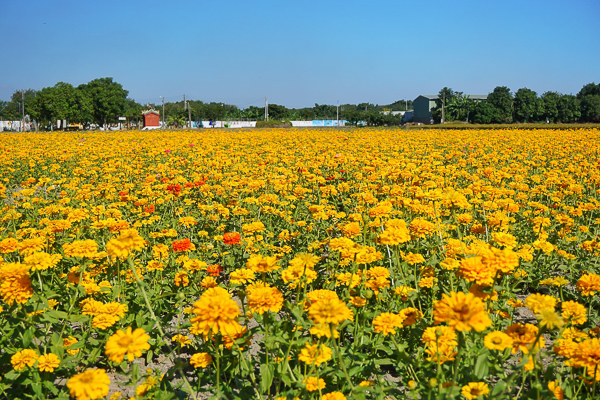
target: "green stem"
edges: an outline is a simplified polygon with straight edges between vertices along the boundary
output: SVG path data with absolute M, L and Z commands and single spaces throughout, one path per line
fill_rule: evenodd
M 351 389 L 351 391 L 354 391 L 354 386 L 351 381 L 340 353 L 339 348 L 335 339 L 333 326 L 334 325 L 330 324 L 331 339 L 335 349 L 335 351 L 338 357 L 338 360 L 341 365 L 346 379 Z
M 171 356 L 174 352 L 170 345 L 166 335 L 159 321 L 154 312 L 145 290 L 137 274 L 137 272 L 131 256 L 129 256 L 128 261 L 129 265 L 136 280 L 136 283 L 142 293 L 145 303 L 150 313 L 151 318 L 155 323 L 161 335 L 163 340 L 166 344 L 170 351 Z M 194 400 L 197 400 L 197 397 L 192 388 L 188 380 L 183 372 L 179 366 L 178 368 L 181 376 L 184 382 L 188 389 L 190 394 Z M 170 360 L 175 365 L 179 365 L 175 360 Z

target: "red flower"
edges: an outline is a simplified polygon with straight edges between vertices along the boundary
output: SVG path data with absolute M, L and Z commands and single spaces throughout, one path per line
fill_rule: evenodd
M 225 233 L 223 236 L 223 242 L 227 245 L 235 245 L 240 243 L 241 239 L 241 237 L 239 233 L 235 232 L 231 232 L 229 233 Z
M 181 185 L 177 184 L 171 184 L 167 186 L 166 191 L 175 195 L 177 195 L 181 192 L 182 188 Z
M 223 271 L 223 268 L 219 265 L 209 265 L 207 268 L 207 273 L 212 276 L 219 276 L 219 273 Z
M 155 206 L 152 204 L 144 208 L 144 212 L 149 213 L 154 213 L 155 211 Z
M 173 251 L 178 252 L 184 252 L 192 250 L 195 250 L 195 246 L 191 243 L 190 239 L 181 239 L 183 240 L 174 241 L 172 244 Z

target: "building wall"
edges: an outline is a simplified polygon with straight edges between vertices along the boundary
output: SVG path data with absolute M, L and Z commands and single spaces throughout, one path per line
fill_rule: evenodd
M 147 127 L 152 127 L 159 126 L 160 120 L 160 119 L 159 115 L 151 113 L 144 116 L 144 126 Z
M 431 109 L 435 107 L 436 104 L 435 101 L 423 96 L 418 96 L 413 102 L 414 107 L 413 120 L 415 122 L 419 122 L 429 124 L 432 116 Z

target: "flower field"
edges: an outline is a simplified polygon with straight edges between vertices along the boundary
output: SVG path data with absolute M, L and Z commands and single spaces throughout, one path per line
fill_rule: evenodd
M 0 135 L 0 396 L 4 398 L 151 399 L 418 399 L 596 399 L 600 397 L 600 267 L 600 131 L 596 129 L 557 130 L 439 130 L 361 129 L 327 130 L 293 129 Z

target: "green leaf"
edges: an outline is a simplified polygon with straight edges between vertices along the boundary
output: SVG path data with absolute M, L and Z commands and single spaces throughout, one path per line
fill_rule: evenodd
M 493 388 L 491 394 L 492 398 L 493 396 L 497 396 L 504 392 L 506 389 L 506 383 L 503 381 L 499 381 Z
M 150 364 L 153 356 L 153 349 L 152 351 L 151 349 L 147 352 L 146 359 L 147 364 Z
M 28 347 L 32 340 L 32 339 L 34 336 L 35 329 L 32 327 L 31 327 L 27 329 L 23 335 L 23 347 L 26 348 Z
M 87 321 L 89 317 L 86 315 L 71 315 L 68 319 L 69 322 L 83 322 Z
M 9 372 L 4 375 L 4 378 L 11 381 L 16 379 L 20 374 L 21 373 L 13 369 L 12 368 Z
M 387 358 L 382 358 L 384 359 L 378 359 L 374 361 L 374 364 L 377 365 L 389 365 L 393 364 L 393 361 L 391 359 Z
M 482 379 L 487 375 L 489 374 L 488 354 L 484 352 L 484 354 L 479 355 L 476 362 L 474 371 L 477 378 Z
M 31 387 L 37 397 L 41 399 L 42 398 L 44 398 L 42 390 L 42 383 L 38 381 L 39 382 L 32 382 Z
M 266 392 L 271 385 L 273 380 L 274 375 L 273 370 L 273 366 L 271 365 L 263 364 L 260 366 L 261 380 L 261 384 L 260 384 L 262 392 Z
M 52 310 L 48 311 L 44 314 L 53 317 L 57 319 L 66 319 L 68 318 L 68 314 L 66 312 L 55 310 Z

